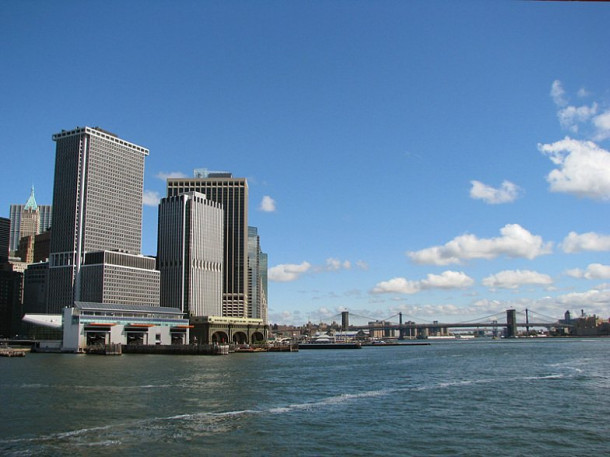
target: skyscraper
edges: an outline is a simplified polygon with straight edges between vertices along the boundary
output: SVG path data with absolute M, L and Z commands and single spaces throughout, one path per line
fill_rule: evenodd
M 155 287 L 154 272 L 151 278 L 150 262 L 133 259 L 141 254 L 142 204 L 144 160 L 149 153 L 148 149 L 126 141 L 111 133 L 98 128 L 78 127 L 73 130 L 60 132 L 52 136 L 56 146 L 55 175 L 53 199 L 53 225 L 50 244 L 49 273 L 49 312 L 57 312 L 62 308 L 81 300 L 81 291 L 90 289 L 94 281 L 103 281 L 102 277 L 95 279 L 91 274 L 94 270 L 103 275 L 107 268 L 90 268 L 86 276 L 88 283 L 87 288 L 82 285 L 84 267 L 98 265 L 113 265 L 114 277 L 129 269 L 131 275 L 142 272 L 141 285 L 132 279 L 129 286 Z M 154 295 L 145 292 L 129 303 L 139 304 L 143 296 Z M 115 251 L 113 256 L 90 254 L 102 251 Z M 157 272 L 156 281 L 157 293 L 159 284 Z M 112 282 L 107 282 L 108 287 L 113 287 Z M 103 298 L 109 294 L 102 293 Z
M 4 263 L 8 261 L 9 252 L 9 248 L 10 226 L 11 226 L 10 219 L 0 217 L 0 264 Z
M 221 204 L 208 200 L 205 195 L 195 192 L 189 192 L 176 196 L 163 198 L 159 206 L 158 245 L 157 256 L 161 279 L 160 291 L 161 295 L 160 305 L 179 308 L 189 316 L 222 316 L 222 302 L 224 213 Z
M 247 259 L 248 219 L 248 186 L 246 178 L 234 178 L 230 172 L 209 172 L 204 169 L 195 170 L 195 178 L 171 178 L 167 180 L 167 196 L 171 197 L 193 191 L 205 194 L 208 200 L 221 204 L 224 209 L 224 260 L 223 301 L 222 316 L 248 318 L 248 294 Z
M 31 193 L 25 205 L 21 205 L 15 204 L 10 206 L 10 215 L 11 225 L 9 246 L 9 250 L 13 253 L 18 250 L 20 239 L 25 236 L 33 236 L 45 232 L 51 227 L 52 217 L 52 206 L 48 205 L 37 205 L 33 186 L 32 185 Z
M 265 324 L 267 321 L 267 255 L 261 251 L 260 244 L 260 238 L 257 227 L 248 227 L 248 295 L 249 299 L 248 308 L 248 318 L 261 319 Z

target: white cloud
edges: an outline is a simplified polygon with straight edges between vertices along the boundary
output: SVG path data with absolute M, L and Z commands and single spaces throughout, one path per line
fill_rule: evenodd
M 276 203 L 274 199 L 269 196 L 264 196 L 259 206 L 259 209 L 264 212 L 275 212 L 276 210 Z
M 405 278 L 394 278 L 388 281 L 378 283 L 370 292 L 374 294 L 390 293 L 413 294 L 417 293 L 423 290 L 434 289 L 461 289 L 470 287 L 474 284 L 474 280 L 462 272 L 446 271 L 440 275 L 428 274 L 426 279 L 416 281 L 408 280 Z
M 268 270 L 268 280 L 276 282 L 291 282 L 296 280 L 300 278 L 303 274 L 308 272 L 311 268 L 311 264 L 305 261 L 300 264 L 281 264 L 273 267 Z
M 595 313 L 599 315 L 606 316 L 610 315 L 610 289 L 606 288 L 607 289 L 593 289 L 583 292 L 577 292 L 551 298 L 547 300 L 552 300 L 558 309 L 566 309 L 570 308 L 575 309 L 585 309 L 587 313 Z
M 489 288 L 517 289 L 523 285 L 537 285 L 548 286 L 552 284 L 553 282 L 552 278 L 548 275 L 528 270 L 506 270 L 487 277 L 482 280 L 483 285 Z
M 521 192 L 519 187 L 510 181 L 504 180 L 500 188 L 496 188 L 487 185 L 479 181 L 473 180 L 471 182 L 472 186 L 470 193 L 471 198 L 482 200 L 490 204 L 499 204 L 512 202 L 518 198 Z
M 365 261 L 359 260 L 356 263 L 356 265 L 359 269 L 364 270 L 368 270 L 369 268 L 369 266 Z
M 570 232 L 560 245 L 565 253 L 576 253 L 586 251 L 610 251 L 610 235 L 602 235 L 592 232 L 582 234 L 578 234 L 575 232 Z
M 280 264 L 269 269 L 268 274 L 269 280 L 277 282 L 289 282 L 297 280 L 304 274 L 319 274 L 329 272 L 344 270 L 351 270 L 353 265 L 351 261 L 347 260 L 342 260 L 334 258 L 328 258 L 323 265 L 313 265 L 309 262 L 305 261 L 300 264 Z M 357 261 L 356 266 L 361 269 L 367 269 L 368 267 L 366 263 L 362 261 Z
M 372 290 L 371 293 L 375 294 L 390 293 L 414 294 L 420 291 L 421 287 L 417 281 L 411 281 L 404 278 L 397 277 L 389 280 L 378 283 Z
M 342 261 L 338 259 L 332 258 L 328 258 L 326 261 L 326 270 L 331 271 L 337 271 L 343 269 L 351 269 L 351 262 L 347 260 L 346 261 Z
M 579 196 L 602 200 L 610 200 L 610 152 L 601 148 L 592 142 L 575 140 L 568 137 L 564 139 L 551 144 L 539 144 L 538 148 L 544 154 L 548 155 L 549 159 L 558 167 L 549 173 L 547 177 L 552 192 L 561 192 L 573 194 Z
M 604 279 L 610 279 L 610 265 L 605 265 L 596 263 L 594 264 L 590 264 L 585 271 L 579 269 L 575 269 L 567 270 L 565 273 L 569 276 L 576 278 L 583 278 L 591 280 Z
M 584 271 L 578 268 L 573 268 L 575 269 L 570 269 L 565 271 L 565 275 L 575 278 L 581 279 L 580 278 L 584 277 Z
M 143 193 L 143 205 L 148 206 L 158 206 L 161 198 L 159 192 L 147 190 L 146 189 Z
M 569 130 L 572 132 L 578 132 L 579 125 L 588 121 L 597 113 L 598 106 L 594 102 L 590 107 L 586 106 L 582 106 L 578 107 L 574 106 L 567 106 L 559 111 L 557 114 L 562 128 Z
M 554 102 L 559 109 L 557 115 L 560 123 L 563 128 L 575 133 L 579 131 L 579 124 L 586 123 L 597 113 L 598 107 L 597 103 L 594 103 L 590 106 L 576 106 L 570 105 L 560 80 L 555 80 L 552 84 L 550 94 Z M 583 89 L 578 91 L 578 97 L 583 97 L 589 94 Z
M 587 268 L 587 270 L 583 276 L 587 279 L 610 279 L 610 265 L 604 265 L 597 263 L 594 264 L 590 264 Z
M 598 114 L 599 106 L 595 101 L 589 106 L 585 105 L 579 106 L 570 105 L 561 82 L 556 79 L 552 84 L 550 94 L 555 104 L 558 108 L 557 115 L 562 128 L 566 129 L 573 133 L 578 133 L 581 124 L 585 124 L 588 128 L 592 126 L 594 131 L 589 136 L 596 141 L 601 141 L 610 138 L 610 109 Z M 590 94 L 586 89 L 582 88 L 576 93 L 579 98 L 584 98 L 589 96 Z
M 173 172 L 161 172 L 157 173 L 156 177 L 164 181 L 170 178 L 183 178 L 187 177 L 187 175 L 181 172 L 175 171 Z
M 560 80 L 555 80 L 552 84 L 550 94 L 554 102 L 558 106 L 565 106 L 568 102 L 565 97 L 565 91 Z
M 441 275 L 428 274 L 426 279 L 420 281 L 423 289 L 432 289 L 436 288 L 445 289 L 458 289 L 470 287 L 474 284 L 474 280 L 462 272 L 450 271 L 444 271 Z
M 610 110 L 609 110 L 593 118 L 593 123 L 596 128 L 595 140 L 600 141 L 610 138 Z
M 508 224 L 502 228 L 500 237 L 485 239 L 480 239 L 471 234 L 460 235 L 444 245 L 406 253 L 411 260 L 419 264 L 446 265 L 454 263 L 458 264 L 465 260 L 476 259 L 492 259 L 503 255 L 513 258 L 524 258 L 531 259 L 544 254 L 549 254 L 552 250 L 552 243 L 545 243 L 540 236 L 533 235 L 527 230 L 517 224 Z

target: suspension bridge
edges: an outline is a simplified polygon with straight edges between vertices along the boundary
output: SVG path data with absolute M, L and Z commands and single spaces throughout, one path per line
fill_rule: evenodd
M 505 337 L 516 337 L 519 328 L 526 328 L 527 333 L 532 328 L 567 328 L 573 326 L 566 321 L 535 313 L 527 309 L 523 313 L 513 309 L 509 309 L 504 313 L 499 313 L 469 321 L 455 322 L 441 322 L 437 321 L 427 322 L 417 322 L 412 318 L 400 312 L 385 319 L 374 319 L 345 311 L 333 317 L 341 317 L 341 330 L 367 330 L 397 334 L 400 339 L 406 338 L 425 337 L 432 335 L 444 336 L 449 334 L 449 329 L 491 330 L 495 335 L 501 329 L 505 329 Z M 366 324 L 362 323 L 350 324 L 350 319 L 355 317 L 358 322 L 365 320 Z

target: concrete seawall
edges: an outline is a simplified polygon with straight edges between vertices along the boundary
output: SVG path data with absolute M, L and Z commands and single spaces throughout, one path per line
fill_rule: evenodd
M 155 354 L 178 355 L 225 355 L 229 353 L 229 345 L 122 345 L 122 354 Z

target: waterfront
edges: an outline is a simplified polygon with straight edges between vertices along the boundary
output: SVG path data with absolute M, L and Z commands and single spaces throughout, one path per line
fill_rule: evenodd
M 390 347 L 367 347 L 357 351 L 304 351 L 296 353 L 233 354 L 226 356 L 127 355 L 111 357 L 64 354 L 32 354 L 20 359 L 0 359 L 0 454 L 4 456 L 45 455 L 167 455 L 185 453 L 196 455 L 472 455 L 601 455 L 607 452 L 607 418 L 610 411 L 606 398 L 610 384 L 610 339 L 532 339 L 512 340 L 438 341 L 428 346 Z

